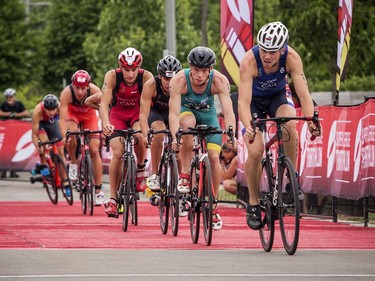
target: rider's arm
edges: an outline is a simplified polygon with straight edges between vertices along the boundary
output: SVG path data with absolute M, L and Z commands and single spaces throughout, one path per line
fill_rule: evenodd
M 140 105 L 140 116 L 139 121 L 142 132 L 144 138 L 147 138 L 147 134 L 149 129 L 148 120 L 151 105 L 152 97 L 156 96 L 156 84 L 155 79 L 150 79 L 144 84 L 141 96 Z
M 244 127 L 245 128 L 249 128 L 251 119 L 252 119 L 250 106 L 252 99 L 252 92 L 253 80 L 257 75 L 257 70 L 256 61 L 254 55 L 250 49 L 245 55 L 240 65 L 240 74 L 238 102 L 238 109 L 239 117 Z
M 96 110 L 99 110 L 101 97 L 102 96 L 102 92 L 99 90 L 101 92 L 94 93 L 96 94 L 91 95 L 87 98 L 86 98 L 84 103 L 85 105 L 90 107 Z
M 62 136 L 65 136 L 67 129 L 66 123 L 68 119 L 68 106 L 72 101 L 72 97 L 71 92 L 69 86 L 68 86 L 61 92 L 60 97 L 60 102 L 59 111 L 60 115 L 59 120 L 59 125 Z
M 175 135 L 179 128 L 179 116 L 181 108 L 181 94 L 185 93 L 186 91 L 186 86 L 187 88 L 186 81 L 184 71 L 181 71 L 173 77 L 170 82 L 170 89 L 169 112 L 169 125 L 173 140 L 174 138 L 175 140 Z
M 100 117 L 102 121 L 102 126 L 104 135 L 108 135 L 107 136 L 111 134 L 113 130 L 113 126 L 110 124 L 109 119 L 109 106 L 112 101 L 112 92 L 114 89 L 116 85 L 116 75 L 115 70 L 111 70 L 107 72 L 105 76 L 104 81 L 102 88 L 102 94 L 100 102 L 99 111 Z
M 38 143 L 39 137 L 38 139 L 39 123 L 41 120 L 41 108 L 39 104 L 35 107 L 35 108 L 32 114 L 32 142 L 37 149 L 38 150 L 39 150 Z
M 289 46 L 289 50 L 286 63 L 286 66 L 294 84 L 296 92 L 300 100 L 302 111 L 305 116 L 313 116 L 314 112 L 314 107 L 313 103 L 312 98 L 309 92 L 307 80 L 304 74 L 303 68 L 303 64 L 301 59 L 297 52 L 290 47 Z M 315 134 L 316 126 L 309 120 L 309 128 L 310 132 Z
M 220 102 L 225 123 L 226 129 L 229 129 L 230 126 L 232 126 L 234 132 L 236 129 L 236 121 L 233 109 L 232 101 L 230 97 L 230 85 L 228 80 L 224 75 L 219 72 L 215 70 L 213 84 L 213 90 L 218 93 L 218 95 Z

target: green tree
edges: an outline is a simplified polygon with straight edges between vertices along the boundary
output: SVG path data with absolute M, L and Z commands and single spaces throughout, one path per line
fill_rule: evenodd
M 29 64 L 30 54 L 28 50 L 31 44 L 29 35 L 27 31 L 27 24 L 25 20 L 24 5 L 18 0 L 13 0 L 9 1 L 5 0 L 1 0 L 0 5 L 0 84 L 1 89 L 18 86 L 21 83 L 27 81 L 29 76 L 30 66 Z
M 47 58 L 48 64 L 45 66 L 44 79 L 50 90 L 55 92 L 63 88 L 63 79 L 69 83 L 71 75 L 78 69 L 84 69 L 94 76 L 93 69 L 89 64 L 83 49 L 83 44 L 88 33 L 96 29 L 102 8 L 107 1 L 103 0 L 51 0 L 51 6 L 48 15 L 48 22 L 46 30 L 46 40 Z

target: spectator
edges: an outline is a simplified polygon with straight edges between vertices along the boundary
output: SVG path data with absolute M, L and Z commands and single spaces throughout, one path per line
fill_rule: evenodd
M 237 167 L 237 150 L 231 147 L 226 143 L 223 143 L 220 154 L 220 161 L 222 169 L 221 172 L 221 176 L 224 188 L 226 191 L 232 194 L 237 194 L 237 181 L 236 177 Z
M 16 90 L 12 88 L 9 88 L 4 91 L 4 96 L 6 97 L 6 101 L 1 104 L 0 113 L 0 117 L 6 119 L 29 117 L 29 113 L 22 102 L 21 101 L 17 101 L 15 96 L 16 94 Z M 16 172 L 11 170 L 10 173 L 10 177 L 13 178 L 18 178 L 19 176 Z M 6 178 L 6 170 L 3 170 L 1 174 L 1 178 Z

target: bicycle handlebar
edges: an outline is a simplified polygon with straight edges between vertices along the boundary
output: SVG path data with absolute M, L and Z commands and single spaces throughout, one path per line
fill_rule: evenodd
M 176 134 L 177 142 L 178 146 L 180 144 L 180 140 L 183 134 L 184 135 L 198 135 L 202 137 L 204 137 L 208 135 L 217 134 L 227 134 L 229 137 L 231 142 L 233 143 L 234 141 L 234 134 L 233 127 L 229 125 L 229 129 L 217 129 L 216 127 L 204 125 L 199 125 L 195 127 L 190 127 L 186 130 L 184 130 L 180 128 Z
M 171 134 L 170 130 L 166 129 L 162 130 L 158 130 L 150 129 L 149 130 L 147 134 L 147 148 L 151 147 L 150 146 L 154 135 L 159 134 L 167 134 L 168 136 L 169 141 L 172 142 L 171 138 Z
M 314 111 L 314 115 L 312 116 L 307 116 L 303 117 L 297 116 L 277 117 L 269 118 L 258 118 L 258 117 L 257 113 L 253 113 L 253 118 L 250 123 L 255 132 L 254 135 L 255 137 L 256 132 L 255 128 L 257 127 L 259 128 L 261 124 L 269 122 L 273 122 L 277 124 L 284 124 L 288 122 L 288 121 L 295 120 L 312 121 L 315 125 L 320 135 L 321 131 L 321 126 L 319 118 L 319 114 L 318 111 Z M 310 138 L 311 141 L 315 140 L 316 136 L 312 135 Z M 254 140 L 250 140 L 249 143 L 253 143 Z
M 53 139 L 49 141 L 44 142 L 38 141 L 38 146 L 40 147 L 51 144 L 54 144 L 62 140 L 62 138 L 56 138 L 54 139 Z
M 141 133 L 141 130 L 127 129 L 124 130 L 120 129 L 116 129 L 112 131 L 114 132 L 112 133 L 120 133 L 120 136 L 126 137 L 131 136 L 137 133 Z M 107 135 L 105 139 L 105 143 L 104 145 L 106 148 L 106 152 L 109 152 L 110 147 L 109 142 L 109 138 Z
M 93 130 L 85 129 L 82 131 L 77 131 L 71 132 L 73 131 L 68 130 L 66 134 L 65 139 L 67 141 L 70 135 L 86 135 L 93 134 L 102 133 L 102 130 Z

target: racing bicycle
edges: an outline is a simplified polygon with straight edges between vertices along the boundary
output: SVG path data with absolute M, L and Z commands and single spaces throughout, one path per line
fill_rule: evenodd
M 283 136 L 287 136 L 287 133 L 283 133 L 283 125 L 288 122 L 293 120 L 312 121 L 320 132 L 321 129 L 317 110 L 312 117 L 280 117 L 259 119 L 256 113 L 253 114 L 253 120 L 251 121 L 253 128 L 264 126 L 268 123 L 271 125 L 264 134 L 265 138 L 269 137 L 265 142 L 265 156 L 262 162 L 262 175 L 260 181 L 260 199 L 262 227 L 259 231 L 262 247 L 267 252 L 271 251 L 273 245 L 275 229 L 275 221 L 279 219 L 280 230 L 284 248 L 289 255 L 293 255 L 297 249 L 299 238 L 300 216 L 300 201 L 298 197 L 299 189 L 297 178 L 294 166 L 290 158 L 286 156 L 284 151 Z M 270 136 L 270 128 L 276 127 L 276 133 Z M 272 145 L 278 146 L 274 152 Z M 276 162 L 275 169 L 273 166 L 274 158 Z M 312 135 L 311 140 L 316 139 Z M 276 158 L 273 157 L 275 152 Z
M 163 152 L 160 163 L 158 168 L 160 181 L 160 191 L 155 192 L 152 196 L 157 196 L 159 200 L 158 205 L 160 221 L 160 227 L 163 234 L 167 233 L 168 229 L 169 215 L 173 235 L 177 237 L 179 222 L 179 193 L 177 189 L 178 179 L 178 166 L 175 152 L 172 148 L 172 136 L 169 130 L 156 130 L 150 129 L 148 133 L 148 144 L 150 144 L 155 134 L 165 134 L 166 138 L 164 144 Z
M 45 155 L 45 160 L 46 164 L 45 167 L 41 167 L 40 170 L 41 176 L 36 178 L 32 177 L 30 179 L 31 183 L 38 181 L 42 182 L 43 186 L 46 190 L 50 201 L 54 204 L 58 204 L 58 189 L 61 189 L 63 196 L 66 200 L 69 205 L 73 205 L 73 194 L 70 180 L 68 176 L 67 168 L 63 159 L 58 152 L 57 143 L 61 141 L 61 139 L 54 139 L 49 141 L 43 142 L 39 141 L 38 144 L 39 147 L 44 147 Z
M 80 139 L 79 143 L 80 143 L 78 151 L 80 152 L 78 158 L 78 181 L 76 184 L 76 186 L 80 196 L 81 206 L 83 214 L 87 214 L 87 210 L 90 215 L 93 215 L 95 202 L 95 190 L 92 159 L 90 155 L 89 144 L 89 136 L 92 134 L 97 134 L 102 133 L 102 130 L 95 130 L 83 129 L 82 122 L 79 125 L 79 131 L 73 132 L 68 130 L 66 134 L 66 141 L 71 136 L 78 136 Z
M 211 245 L 212 239 L 213 208 L 217 203 L 217 202 L 212 181 L 212 175 L 207 146 L 207 137 L 216 134 L 227 134 L 232 142 L 234 133 L 232 126 L 227 130 L 222 130 L 212 126 L 202 125 L 198 125 L 195 127 L 190 127 L 186 130 L 179 129 L 176 135 L 177 137 L 177 144 L 179 144 L 182 135 L 193 135 L 194 139 L 194 145 L 193 150 L 194 154 L 190 168 L 190 192 L 185 196 L 181 198 L 183 206 L 184 204 L 184 199 L 188 201 L 190 206 L 189 209 L 188 218 L 190 225 L 190 232 L 193 243 L 197 243 L 199 239 L 200 225 L 200 218 L 202 213 L 203 230 L 206 246 Z

